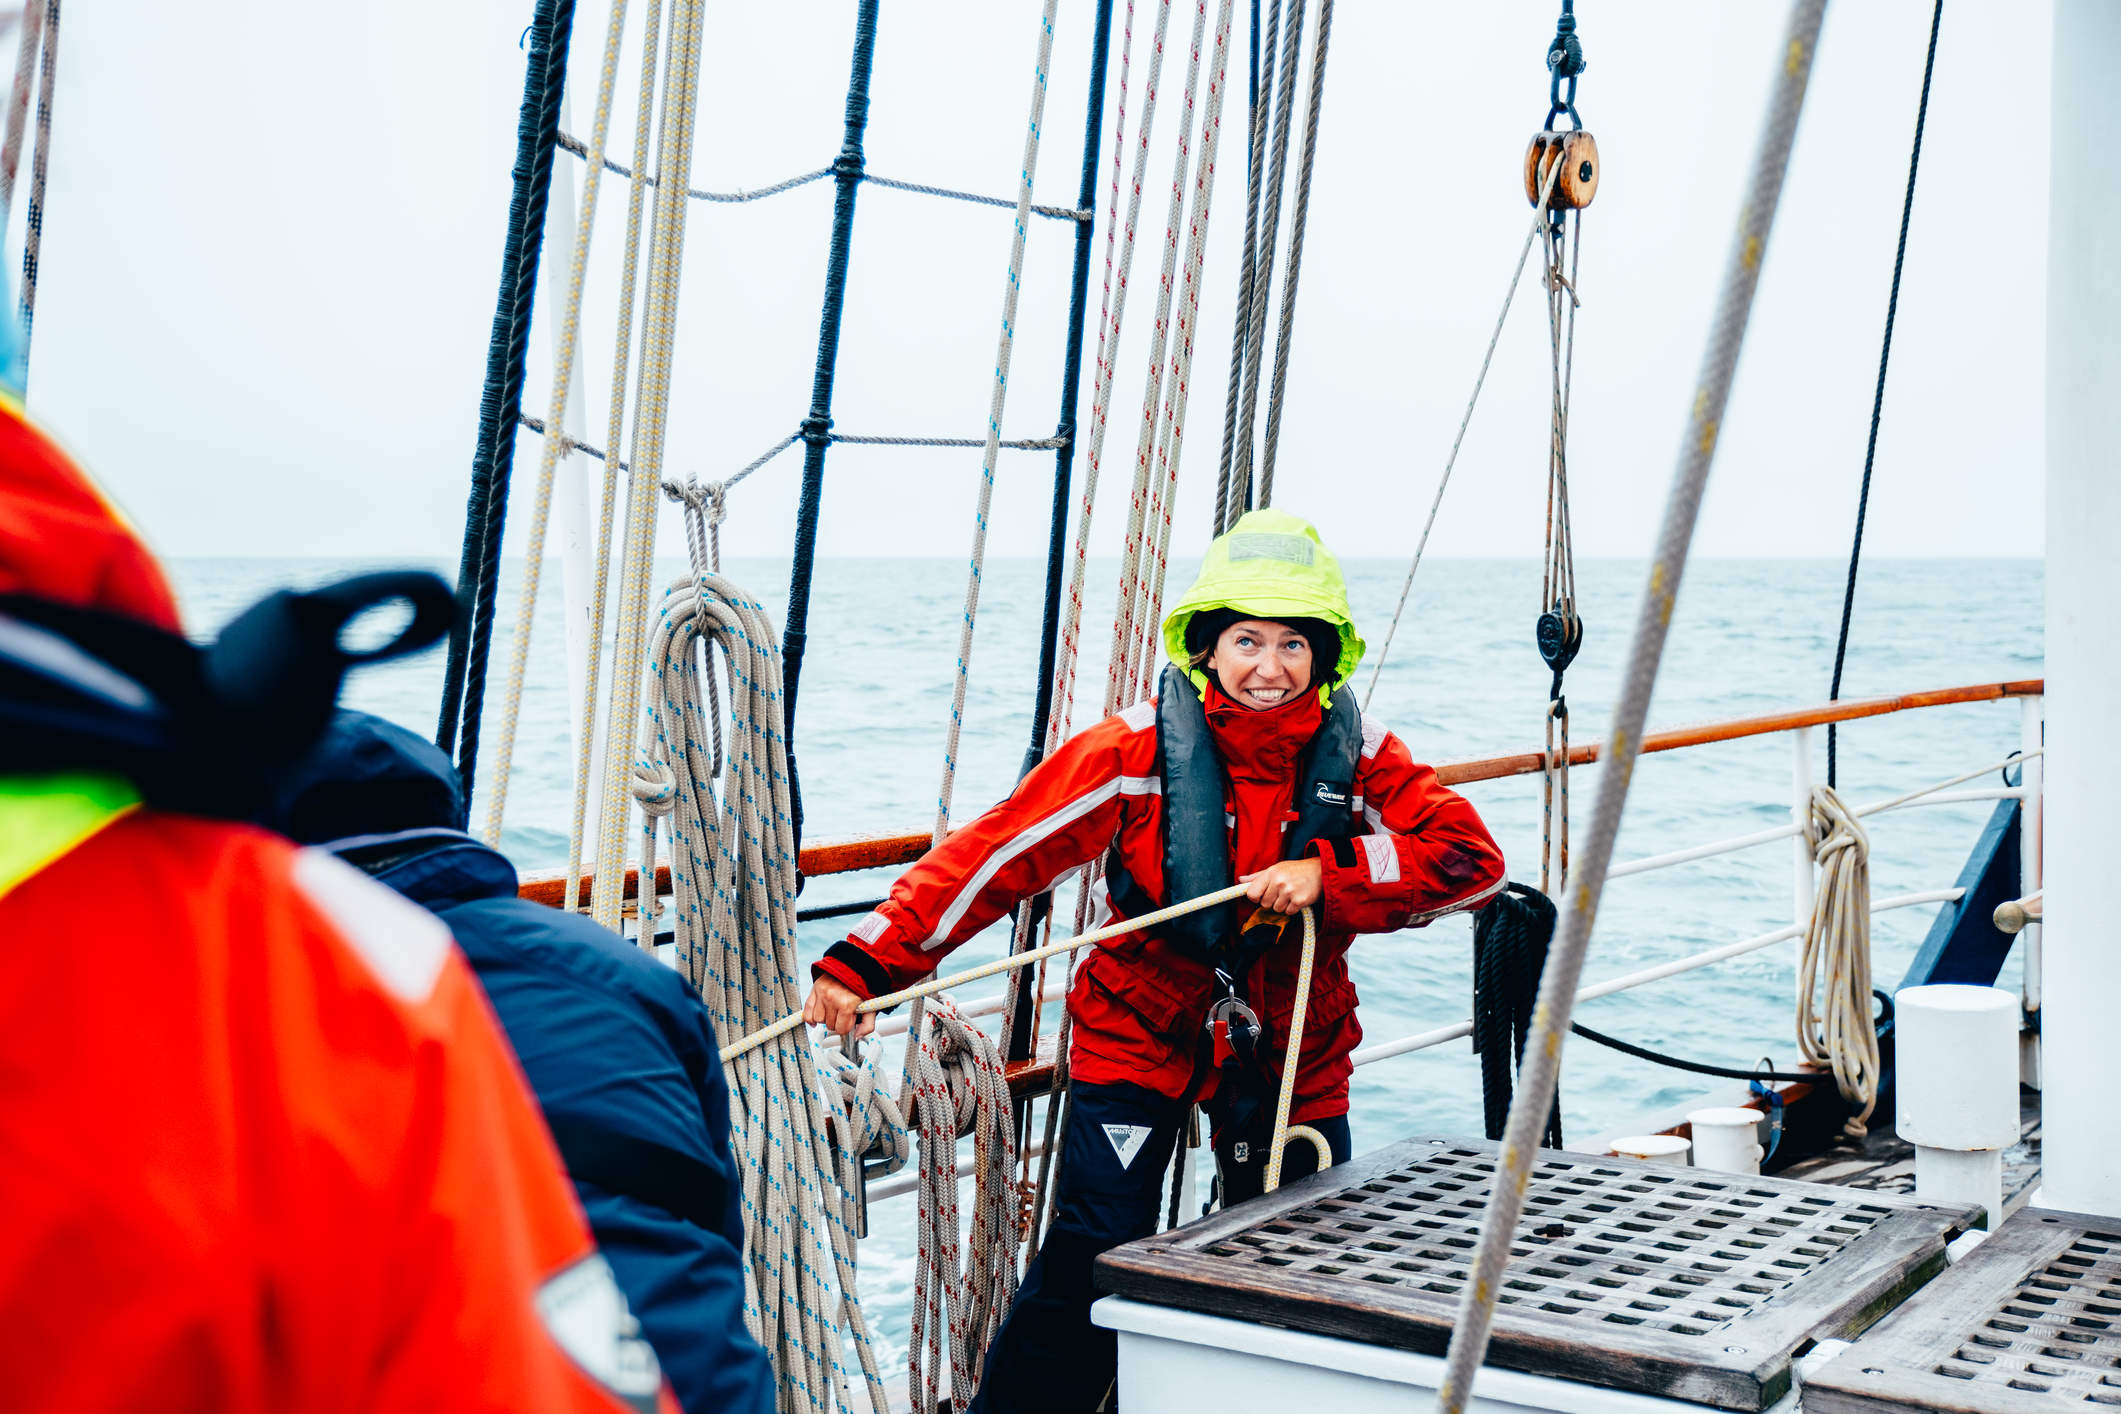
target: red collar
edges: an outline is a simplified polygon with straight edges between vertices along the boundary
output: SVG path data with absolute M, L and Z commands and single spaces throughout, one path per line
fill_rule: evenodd
M 1302 751 L 1315 735 L 1323 721 L 1323 708 L 1316 688 L 1308 688 L 1289 701 L 1268 709 L 1253 709 L 1233 701 L 1224 693 L 1211 672 L 1203 702 L 1207 723 L 1226 769 L 1233 780 L 1289 781 Z

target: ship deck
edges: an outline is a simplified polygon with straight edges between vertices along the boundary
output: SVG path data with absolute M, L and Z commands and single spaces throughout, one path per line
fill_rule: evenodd
M 1887 1124 L 1875 1126 L 1861 1141 L 1846 1140 L 1777 1172 L 1779 1177 L 1885 1193 L 1912 1194 L 1915 1184 L 1913 1148 Z M 2021 1086 L 2020 1099 L 2021 1124 L 2018 1142 L 2005 1152 L 2003 1184 L 2005 1213 L 1996 1217 L 1995 1223 L 2024 1207 L 2039 1185 L 2041 1162 L 2041 1091 Z

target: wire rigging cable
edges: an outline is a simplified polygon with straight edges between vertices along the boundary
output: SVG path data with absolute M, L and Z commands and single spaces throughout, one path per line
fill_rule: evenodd
M 1485 1349 L 1558 1069 L 1592 925 L 1613 850 L 1650 698 L 1751 308 L 1814 58 L 1826 0 L 1797 0 L 1781 43 L 1762 136 L 1746 186 L 1720 297 L 1682 435 L 1675 474 L 1630 645 L 1596 796 L 1582 851 L 1567 881 L 1557 935 L 1544 969 L 1531 1037 L 1452 1336 L 1435 1407 L 1444 1414 L 1463 1414 Z
M 1944 0 L 1935 0 L 1927 47 L 1894 262 L 1857 511 L 1829 696 L 1829 701 L 1839 699 L 1850 629 L 1864 527 L 1882 417 L 1882 408 L 1910 224 Z M 1836 724 L 1828 723 L 1827 772 L 1829 787 L 1838 786 Z

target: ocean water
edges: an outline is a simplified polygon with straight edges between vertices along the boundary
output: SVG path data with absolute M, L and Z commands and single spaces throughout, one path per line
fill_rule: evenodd
M 925 831 L 934 819 L 964 586 L 962 560 L 834 560 L 818 565 L 797 740 L 811 839 L 876 830 Z M 1532 643 L 1540 580 L 1536 561 L 1437 560 L 1424 565 L 1371 708 L 1420 758 L 1437 761 L 1538 748 L 1549 676 Z M 1839 560 L 1698 562 L 1687 571 L 1650 717 L 1652 729 L 1824 701 L 1846 569 Z M 2042 584 L 2038 561 L 1896 560 L 1864 566 L 1842 695 L 1857 697 L 2042 674 Z M 1590 982 L 1780 927 L 1792 921 L 1791 846 L 1781 842 L 1612 882 L 1605 895 L 1585 972 Z M 1583 1022 L 1650 1047 L 1725 1064 L 1793 1063 L 1794 949 L 1789 943 L 1585 1005 Z M 1654 854 L 1787 823 L 1793 748 L 1781 735 L 1643 758 L 1636 771 L 1615 860 Z M 964 820 L 1009 790 L 1028 739 L 1038 640 L 1042 564 L 1025 560 L 989 563 L 980 606 L 953 819 Z M 1852 801 L 1878 800 L 2002 759 L 2020 744 L 2020 705 L 2004 701 L 1930 709 L 1853 723 L 1840 731 L 1840 785 Z M 564 864 L 572 769 L 555 562 L 545 571 L 503 845 L 525 870 Z M 1376 1042 L 1462 1020 L 1470 997 L 1470 926 L 1457 917 L 1417 931 L 1363 940 L 1352 953 L 1366 1038 Z M 1482 1116 L 1477 1064 L 1463 1040 L 1358 1071 L 1351 1119 L 1357 1152 L 1412 1133 L 1479 1133 Z M 1601 738 L 1646 572 L 1639 561 L 1587 561 L 1578 570 L 1587 641 L 1566 682 L 1577 743 Z M 1573 1041 L 1565 1059 L 1562 1090 L 1565 1133 L 1586 1140 L 1700 1095 L 1703 1080 Z M 1874 897 L 1950 886 L 1993 804 L 1899 810 L 1871 820 Z M 373 564 L 226 558 L 173 563 L 189 626 L 206 634 L 269 588 L 322 582 Z M 900 1366 L 912 1285 L 912 1205 L 878 1203 L 862 1260 L 865 1302 L 892 1366 Z M 440 653 L 357 675 L 345 701 L 431 733 L 442 675 Z M 1541 797 L 1536 777 L 1468 787 L 1521 880 L 1537 881 Z M 1116 564 L 1092 562 L 1079 726 L 1100 702 Z M 1879 914 L 1873 934 L 1877 985 L 1894 986 L 1937 910 L 1932 905 Z M 1355 615 L 1377 651 L 1405 566 L 1379 561 L 1348 564 Z M 786 599 L 786 560 L 733 558 L 727 570 L 779 616 Z M 888 872 L 812 880 L 805 904 L 872 898 L 889 885 Z M 1570 781 L 1579 831 L 1601 778 L 1598 767 L 1576 767 Z M 504 662 L 520 565 L 505 566 L 496 673 Z M 804 950 L 813 956 L 841 934 L 826 921 L 805 925 Z M 997 953 L 1003 939 L 993 930 L 955 955 L 964 964 Z M 1813 740 L 1815 775 L 1825 781 L 1825 733 Z M 1173 596 L 1194 567 L 1172 563 Z

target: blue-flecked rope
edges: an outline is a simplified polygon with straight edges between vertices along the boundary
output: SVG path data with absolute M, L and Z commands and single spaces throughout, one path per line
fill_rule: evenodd
M 800 1005 L 795 907 L 796 862 L 779 650 L 766 612 L 754 597 L 717 575 L 695 573 L 665 593 L 648 659 L 648 705 L 633 778 L 633 794 L 648 817 L 642 878 L 653 881 L 656 833 L 667 830 L 671 872 L 670 922 L 681 972 L 699 988 L 718 1035 L 742 1035 Z M 799 1030 L 728 1060 L 733 1134 L 742 1172 L 741 1201 L 746 1227 L 746 1320 L 773 1358 L 784 1388 L 783 1408 L 844 1409 L 852 1380 L 866 1381 L 874 1407 L 886 1408 L 876 1355 L 855 1293 L 860 1147 L 838 1093 L 821 1075 L 807 1038 Z M 729 751 L 718 797 L 708 743 L 713 724 L 700 679 L 716 650 L 730 661 Z M 643 932 L 656 926 L 652 883 L 643 896 Z

